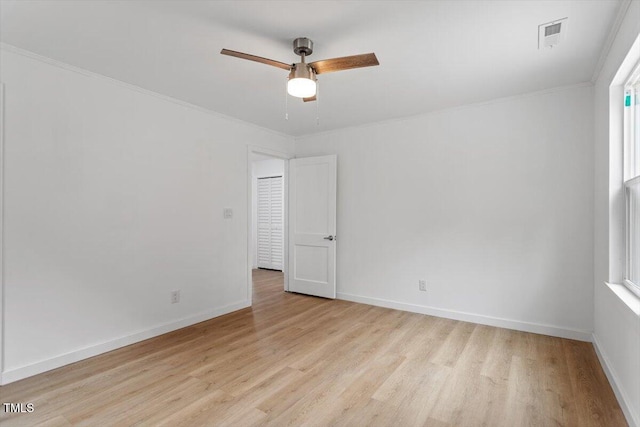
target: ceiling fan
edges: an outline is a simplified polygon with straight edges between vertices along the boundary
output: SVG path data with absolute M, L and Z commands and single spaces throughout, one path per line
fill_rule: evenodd
M 253 55 L 226 49 L 222 49 L 220 53 L 226 55 L 258 62 L 290 71 L 287 86 L 287 92 L 292 96 L 301 98 L 306 102 L 316 100 L 317 87 L 316 82 L 316 75 L 326 73 L 338 71 L 380 65 L 374 53 L 363 54 L 317 61 L 310 63 L 305 62 L 306 57 L 313 53 L 313 41 L 305 37 L 297 38 L 293 41 L 293 52 L 301 57 L 301 62 L 290 64 Z

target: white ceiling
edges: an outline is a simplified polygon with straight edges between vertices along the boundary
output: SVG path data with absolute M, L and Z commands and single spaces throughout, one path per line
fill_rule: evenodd
M 621 4 L 619 0 L 571 0 L 537 1 L 515 0 L 483 1 L 134 1 L 61 0 L 25 1 L 2 0 L 0 7 L 0 41 L 54 59 L 290 135 L 300 135 L 395 118 L 591 80 Z M 303 103 L 297 98 L 288 97 L 289 121 L 285 120 L 285 90 L 287 71 L 218 54 L 223 47 L 287 62 L 297 62 L 291 47 L 292 39 L 302 36 L 310 37 L 316 45 L 310 61 L 375 51 L 381 66 L 320 75 L 320 103 Z M 537 25 L 568 16 L 568 30 L 564 44 L 550 50 L 537 49 Z M 316 107 L 319 107 L 320 125 L 316 125 Z

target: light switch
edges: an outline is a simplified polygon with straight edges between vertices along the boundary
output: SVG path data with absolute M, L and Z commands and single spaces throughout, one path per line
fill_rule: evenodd
M 233 216 L 233 212 L 232 208 L 224 208 L 223 215 L 225 219 L 231 219 Z

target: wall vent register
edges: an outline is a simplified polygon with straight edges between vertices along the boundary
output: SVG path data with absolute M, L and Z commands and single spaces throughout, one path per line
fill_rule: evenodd
M 568 18 L 563 18 L 557 20 L 542 24 L 538 26 L 538 49 L 551 48 L 558 45 L 565 39 L 567 30 Z

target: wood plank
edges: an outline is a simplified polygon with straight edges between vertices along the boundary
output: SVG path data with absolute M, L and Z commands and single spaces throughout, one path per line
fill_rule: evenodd
M 34 402 L 36 410 L 30 414 L 0 414 L 1 427 L 39 425 L 43 427 L 132 425 L 149 426 L 233 425 L 252 426 L 320 425 L 415 426 L 445 427 L 462 426 L 627 426 L 624 417 L 591 344 L 335 300 L 328 300 L 283 292 L 283 273 L 261 270 L 254 272 L 254 306 L 12 384 L 0 388 L 3 402 Z
M 613 397 L 613 391 L 597 359 L 595 352 L 591 343 L 587 343 L 563 339 L 562 343 L 567 364 L 570 374 L 570 378 L 576 406 L 576 410 L 580 426 L 627 426 L 622 412 L 614 409 L 620 408 Z

